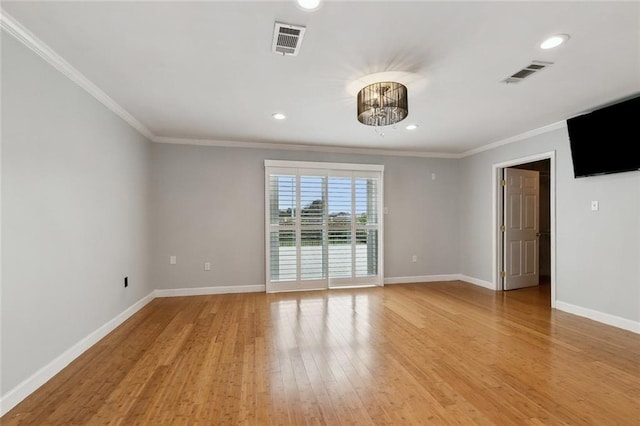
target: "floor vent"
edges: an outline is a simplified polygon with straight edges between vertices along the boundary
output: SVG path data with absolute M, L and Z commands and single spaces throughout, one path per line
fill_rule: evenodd
M 275 24 L 272 46 L 272 52 L 283 55 L 294 56 L 298 55 L 299 51 L 306 28 L 307 27 L 276 22 Z
M 552 62 L 532 61 L 532 63 L 502 81 L 502 82 L 507 83 L 516 83 L 520 82 L 526 78 L 540 71 L 553 64 Z

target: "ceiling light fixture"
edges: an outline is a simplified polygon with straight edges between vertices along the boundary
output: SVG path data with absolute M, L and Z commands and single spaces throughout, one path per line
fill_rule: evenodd
M 274 119 L 279 120 L 283 120 L 287 117 L 283 114 L 281 113 L 273 113 L 272 116 Z
M 567 41 L 570 37 L 566 34 L 558 34 L 560 35 L 555 35 L 546 39 L 540 44 L 540 48 L 545 50 L 554 48 L 562 44 Z
M 380 82 L 368 85 L 359 91 L 357 98 L 357 108 L 358 120 L 365 125 L 374 126 L 377 132 L 379 126 L 385 126 L 394 125 L 407 117 L 408 113 L 408 105 L 407 88 L 403 84 L 395 82 Z
M 407 126 L 406 125 L 406 130 L 414 130 L 418 128 L 418 125 L 416 124 L 411 124 Z
M 320 0 L 297 0 L 298 5 L 302 8 L 309 11 L 314 10 L 319 6 L 320 2 Z

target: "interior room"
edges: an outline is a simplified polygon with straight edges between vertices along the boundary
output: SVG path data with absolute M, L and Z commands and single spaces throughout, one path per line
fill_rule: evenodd
M 0 290 L 0 422 L 4 424 L 471 424 L 636 424 L 640 411 L 640 162 L 637 152 L 640 105 L 640 2 L 510 2 L 267 0 L 186 2 L 1 1 Z

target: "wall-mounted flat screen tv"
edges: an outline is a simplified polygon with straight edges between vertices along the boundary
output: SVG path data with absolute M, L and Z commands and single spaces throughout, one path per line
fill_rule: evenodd
M 581 177 L 640 170 L 640 96 L 638 96 L 567 120 L 569 138 L 575 178 Z

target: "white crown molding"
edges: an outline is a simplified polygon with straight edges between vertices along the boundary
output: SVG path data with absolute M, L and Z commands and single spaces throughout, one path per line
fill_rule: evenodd
M 456 159 L 461 157 L 460 154 L 426 152 L 362 148 L 343 147 L 322 145 L 314 145 L 279 143 L 254 142 L 236 141 L 227 141 L 208 139 L 198 139 L 166 137 L 157 136 L 151 139 L 154 142 L 168 144 L 192 145 L 239 148 L 280 150 L 335 153 L 386 156 L 423 157 L 424 158 L 439 158 Z
M 151 131 L 98 87 L 93 83 L 46 44 L 2 9 L 0 9 L 0 27 L 5 31 L 41 57 L 60 72 L 86 91 L 114 113 L 134 128 L 148 139 L 153 139 L 154 136 Z
M 481 146 L 461 153 L 458 158 L 462 158 L 470 156 L 502 146 L 516 142 L 559 129 L 567 127 L 566 121 L 560 121 L 555 123 L 535 129 L 504 139 Z
M 332 146 L 278 143 L 247 142 L 241 141 L 227 141 L 208 139 L 201 139 L 166 137 L 156 136 L 152 138 L 153 142 L 169 144 L 192 145 L 238 148 L 285 150 L 340 153 L 385 156 L 396 156 L 430 158 L 437 158 L 458 159 L 468 157 L 476 154 L 543 134 L 559 129 L 566 128 L 566 121 L 560 121 L 555 123 L 525 132 L 460 153 L 448 153 L 413 151 L 394 150 L 363 148 L 355 148 Z
M 363 148 L 354 148 L 333 146 L 279 143 L 248 142 L 242 141 L 226 141 L 210 139 L 200 139 L 154 136 L 151 141 L 158 143 L 238 148 L 284 150 L 340 153 L 385 156 L 395 156 L 429 158 L 437 158 L 458 159 L 467 157 L 536 136 L 567 127 L 566 121 L 564 120 L 522 133 L 460 153 L 448 153 L 413 151 L 394 150 Z
M 129 124 L 147 138 L 156 143 L 256 149 L 300 151 L 385 156 L 457 159 L 467 157 L 505 145 L 558 129 L 566 127 L 566 122 L 562 121 L 491 143 L 460 153 L 446 153 L 347 147 L 320 145 L 277 143 L 237 141 L 228 141 L 209 139 L 183 138 L 156 136 L 150 130 L 58 54 L 0 7 L 0 27 L 5 31 L 41 57 L 47 62 L 95 98 L 110 110 Z

